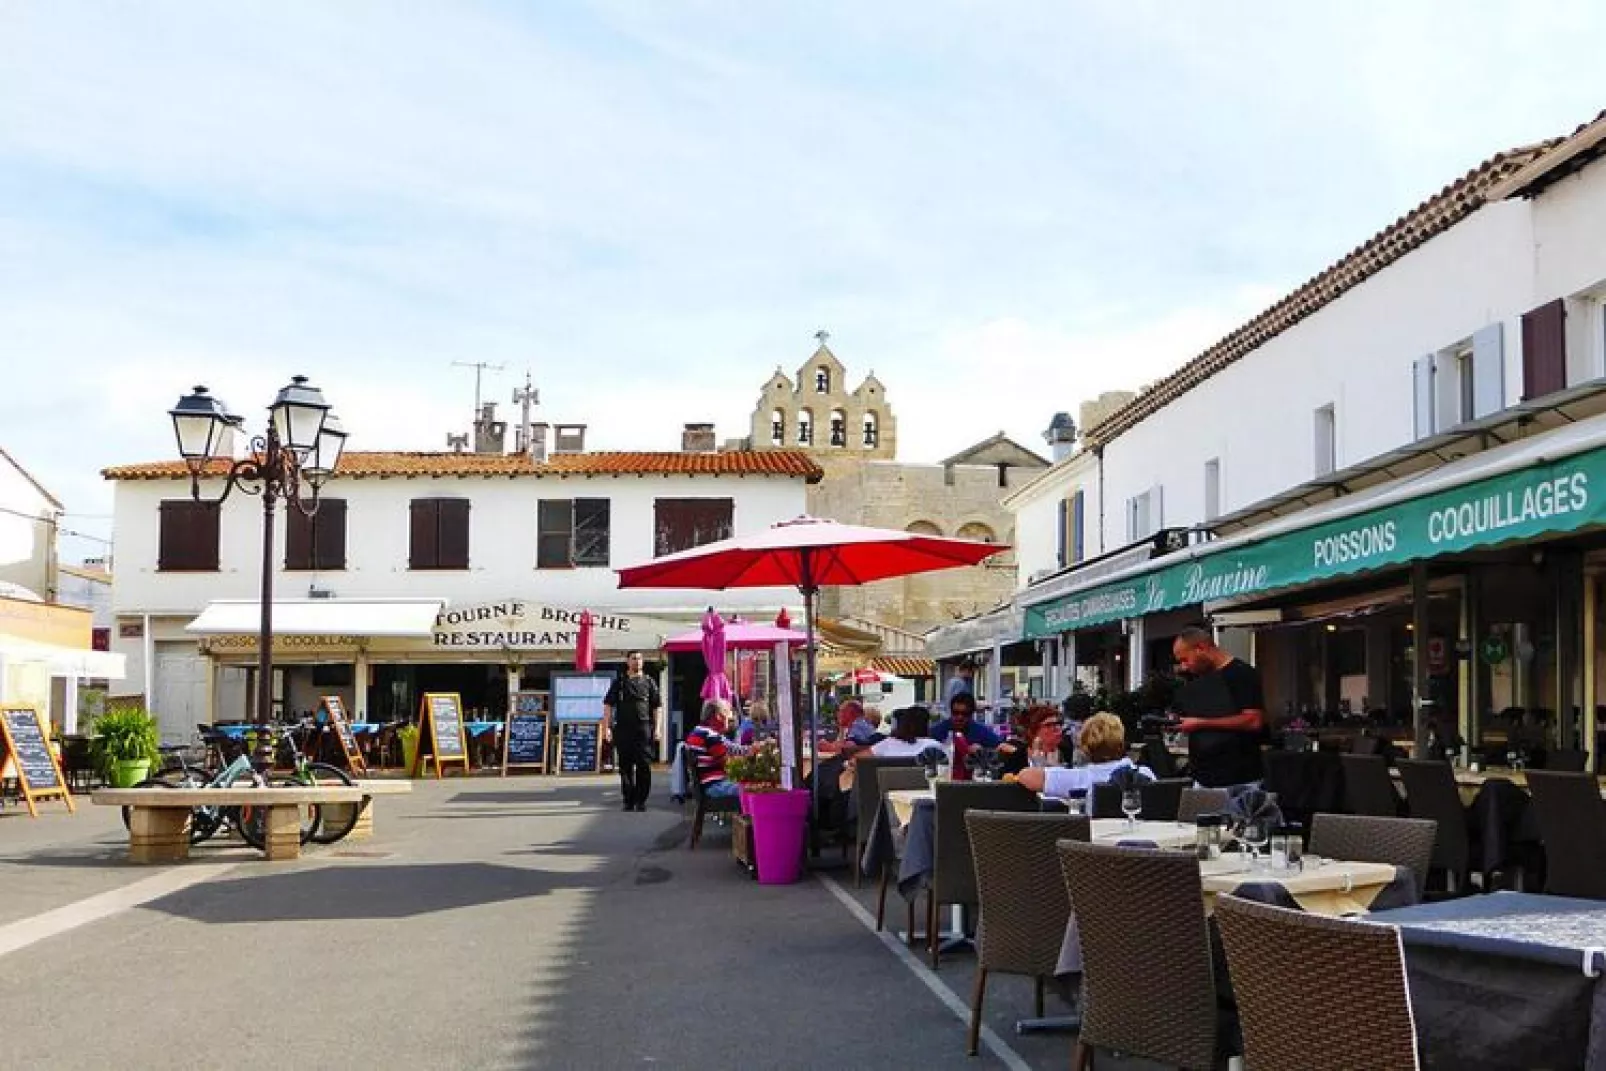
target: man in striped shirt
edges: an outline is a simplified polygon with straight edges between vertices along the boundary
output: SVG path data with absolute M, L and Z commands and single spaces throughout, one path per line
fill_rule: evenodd
M 740 787 L 725 778 L 726 757 L 748 755 L 754 748 L 734 743 L 723 734 L 728 731 L 730 710 L 729 704 L 723 700 L 712 699 L 705 702 L 702 709 L 702 721 L 685 738 L 684 745 L 689 756 L 695 758 L 697 775 L 705 795 L 716 798 L 736 795 Z

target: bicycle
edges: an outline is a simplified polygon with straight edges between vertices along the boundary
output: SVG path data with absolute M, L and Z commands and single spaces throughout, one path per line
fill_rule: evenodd
M 282 736 L 278 743 L 289 755 L 290 774 L 277 780 L 280 785 L 299 787 L 316 786 L 356 787 L 356 781 L 343 769 L 323 762 L 310 760 L 298 739 L 315 734 L 320 736 L 328 729 L 311 719 L 304 719 Z M 311 805 L 319 808 L 319 822 L 310 837 L 316 844 L 332 844 L 346 837 L 355 826 L 366 803 L 333 806 Z

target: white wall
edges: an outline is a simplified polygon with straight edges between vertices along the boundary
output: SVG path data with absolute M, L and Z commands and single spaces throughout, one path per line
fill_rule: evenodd
M 653 559 L 654 499 L 674 497 L 733 498 L 735 533 L 749 533 L 804 512 L 805 484 L 801 479 L 758 477 L 629 476 L 612 477 L 334 479 L 326 486 L 328 496 L 347 500 L 347 569 L 336 573 L 284 572 L 284 516 L 277 515 L 275 596 L 304 599 L 312 582 L 340 597 L 440 597 L 459 604 L 518 597 L 560 605 L 642 610 L 702 605 L 709 593 L 658 589 L 619 590 L 613 569 Z M 220 530 L 220 570 L 206 573 L 158 572 L 159 503 L 189 496 L 188 480 L 119 481 L 115 494 L 115 573 L 112 603 L 117 614 L 195 614 L 213 599 L 255 598 L 260 590 L 261 500 L 236 494 L 225 504 Z M 601 497 L 611 499 L 611 567 L 559 570 L 535 569 L 537 500 L 541 498 Z M 409 569 L 409 502 L 418 497 L 470 497 L 470 569 L 414 572 Z M 796 595 L 784 589 L 735 589 L 717 596 L 721 608 L 771 607 Z M 216 494 L 215 480 L 202 496 Z
M 1099 555 L 1097 463 L 1093 454 L 1084 451 L 1071 460 L 1047 470 L 1031 484 L 1005 501 L 1005 506 L 1013 516 L 1017 565 L 1017 587 L 1025 587 L 1035 573 L 1059 568 L 1059 515 L 1064 503 L 1079 489 L 1083 490 L 1086 512 L 1083 535 L 1085 555 L 1089 557 Z
M 1314 412 L 1323 405 L 1335 405 L 1339 469 L 1413 441 L 1412 361 L 1459 342 L 1491 322 L 1505 322 L 1506 396 L 1510 405 L 1521 393 L 1520 314 L 1535 306 L 1535 261 L 1529 203 L 1517 201 L 1488 206 L 1384 270 L 1114 439 L 1105 447 L 1105 541 L 1112 547 L 1125 542 L 1125 501 L 1159 484 L 1163 489 L 1165 527 L 1190 526 L 1204 521 L 1204 462 L 1217 457 L 1221 465 L 1221 511 L 1226 514 L 1314 478 Z M 1606 246 L 1595 243 L 1594 264 L 1606 266 Z
M 43 598 L 51 598 L 55 507 L 24 474 L 4 458 L 0 456 L 0 581 L 21 585 Z

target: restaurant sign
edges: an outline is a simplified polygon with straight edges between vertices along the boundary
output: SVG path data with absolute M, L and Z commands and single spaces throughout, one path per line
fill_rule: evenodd
M 1213 553 L 1206 547 L 1197 557 L 1121 581 L 1095 587 L 1027 608 L 1025 634 L 1035 639 L 1172 609 L 1408 564 L 1413 561 L 1606 523 L 1606 450 L 1595 450 L 1286 534 Z
M 577 646 L 582 610 L 543 605 L 514 598 L 486 604 L 446 609 L 438 615 L 430 640 L 435 648 L 458 650 L 572 650 Z M 592 610 L 594 638 L 596 650 L 623 651 L 638 647 L 649 650 L 658 648 L 663 637 L 683 626 L 639 615 Z

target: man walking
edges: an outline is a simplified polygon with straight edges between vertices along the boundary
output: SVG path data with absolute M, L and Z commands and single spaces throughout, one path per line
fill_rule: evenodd
M 627 657 L 627 674 L 615 679 L 604 699 L 603 737 L 612 742 L 616 766 L 620 775 L 624 811 L 645 811 L 651 788 L 651 766 L 654 747 L 654 732 L 662 705 L 660 693 L 656 683 L 643 672 L 643 658 L 640 652 L 631 652 Z
M 1258 783 L 1262 776 L 1261 742 L 1266 728 L 1263 691 L 1258 670 L 1217 646 L 1209 630 L 1189 626 L 1174 639 L 1173 654 L 1178 669 L 1195 679 L 1178 695 L 1183 716 L 1177 728 L 1188 735 L 1191 774 L 1198 785 L 1209 788 L 1237 789 Z

